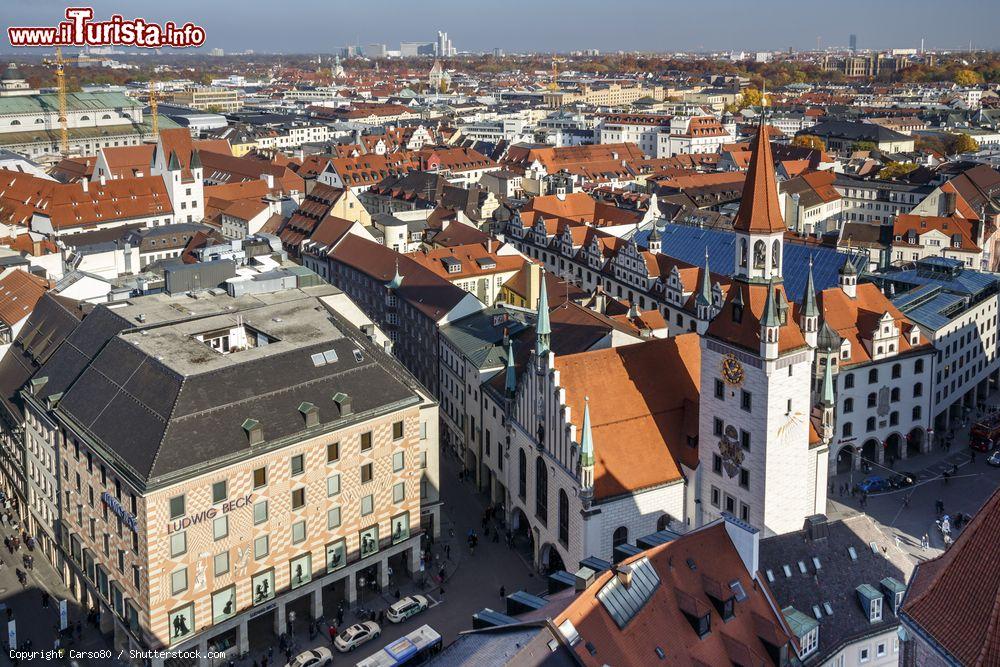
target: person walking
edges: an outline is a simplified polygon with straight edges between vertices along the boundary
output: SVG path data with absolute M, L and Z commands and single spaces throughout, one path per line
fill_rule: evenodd
M 328 628 L 328 632 L 331 643 L 334 642 L 337 635 L 337 627 L 331 624 Z

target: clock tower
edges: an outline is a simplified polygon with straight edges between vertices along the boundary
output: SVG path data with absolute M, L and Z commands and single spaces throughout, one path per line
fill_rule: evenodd
M 801 307 L 788 301 L 783 281 L 783 246 L 786 229 L 778 204 L 777 187 L 767 126 L 762 123 L 755 139 L 740 207 L 734 222 L 734 276 L 721 309 L 701 337 L 701 384 L 699 410 L 699 464 L 693 491 L 695 524 L 702 526 L 726 512 L 759 528 L 767 536 L 801 529 L 806 516 L 826 511 L 826 448 L 811 420 L 811 373 L 815 343 L 812 332 L 803 331 Z

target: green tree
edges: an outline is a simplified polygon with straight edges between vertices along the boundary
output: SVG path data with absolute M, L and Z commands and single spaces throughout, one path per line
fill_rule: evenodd
M 954 148 L 955 153 L 964 153 L 975 152 L 979 150 L 979 145 L 968 133 L 960 133 L 957 137 Z
M 978 84 L 983 82 L 983 76 L 977 72 L 969 69 L 960 69 L 955 72 L 953 79 L 956 84 L 964 86 L 969 86 Z
M 826 151 L 826 146 L 824 142 L 821 138 L 814 135 L 798 135 L 791 141 L 792 145 L 810 148 L 822 151 Z
M 877 145 L 870 141 L 857 141 L 852 144 L 852 151 L 873 151 L 877 150 Z
M 762 97 L 760 89 L 753 87 L 747 87 L 742 92 L 740 96 L 737 100 L 737 109 L 740 110 L 754 106 L 760 106 Z
M 878 175 L 878 178 L 883 179 L 892 179 L 902 177 L 916 169 L 919 166 L 913 163 L 895 162 L 888 165 L 881 170 Z

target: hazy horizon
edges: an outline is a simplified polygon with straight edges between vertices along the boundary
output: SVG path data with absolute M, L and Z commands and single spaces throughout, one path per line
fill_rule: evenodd
M 191 21 L 205 28 L 208 37 L 202 50 L 220 48 L 228 52 L 250 50 L 273 53 L 330 53 L 346 45 L 384 44 L 392 51 L 403 41 L 434 41 L 438 30 L 447 31 L 457 51 L 547 52 L 591 49 L 658 52 L 743 50 L 747 51 L 810 50 L 820 48 L 847 46 L 850 34 L 856 34 L 860 49 L 919 48 L 922 36 L 927 49 L 967 49 L 971 40 L 974 48 L 996 49 L 1000 43 L 995 27 L 1000 24 L 1000 2 L 984 0 L 955 0 L 946 7 L 950 20 L 942 21 L 943 4 L 926 0 L 844 0 L 834 3 L 811 0 L 763 0 L 755 5 L 742 0 L 719 0 L 712 4 L 669 0 L 577 0 L 511 1 L 474 6 L 452 0 L 344 2 L 340 0 L 300 0 L 289 13 L 276 12 L 274 2 L 258 0 L 235 1 L 174 0 L 169 7 L 146 0 L 93 1 L 79 6 L 92 6 L 99 21 L 118 13 L 128 19 L 140 17 L 155 23 Z M 4 0 L 4 26 L 55 26 L 70 3 L 42 0 Z M 5 37 L 1 48 L 7 53 L 39 50 L 11 47 Z

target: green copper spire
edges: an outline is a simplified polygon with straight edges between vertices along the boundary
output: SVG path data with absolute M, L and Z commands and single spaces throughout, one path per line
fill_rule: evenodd
M 834 403 L 834 395 L 832 373 L 832 364 L 828 362 L 825 367 L 824 371 L 822 401 L 824 406 L 832 406 Z
M 813 263 L 811 255 L 810 257 L 807 284 L 803 302 L 803 315 L 807 317 L 817 317 L 819 313 L 816 301 L 816 294 L 813 275 Z
M 765 309 L 763 318 L 761 322 L 762 326 L 769 327 L 776 327 L 780 326 L 775 296 L 775 286 L 773 278 L 768 282 L 768 292 L 765 304 Z
M 514 359 L 512 339 L 508 338 L 506 354 L 507 354 L 506 365 L 505 388 L 506 393 L 510 397 L 516 393 L 516 375 L 514 363 Z
M 709 266 L 708 251 L 706 247 L 705 256 L 705 264 L 699 287 L 699 291 L 697 297 L 697 301 L 699 305 L 712 306 L 712 292 L 710 270 Z

